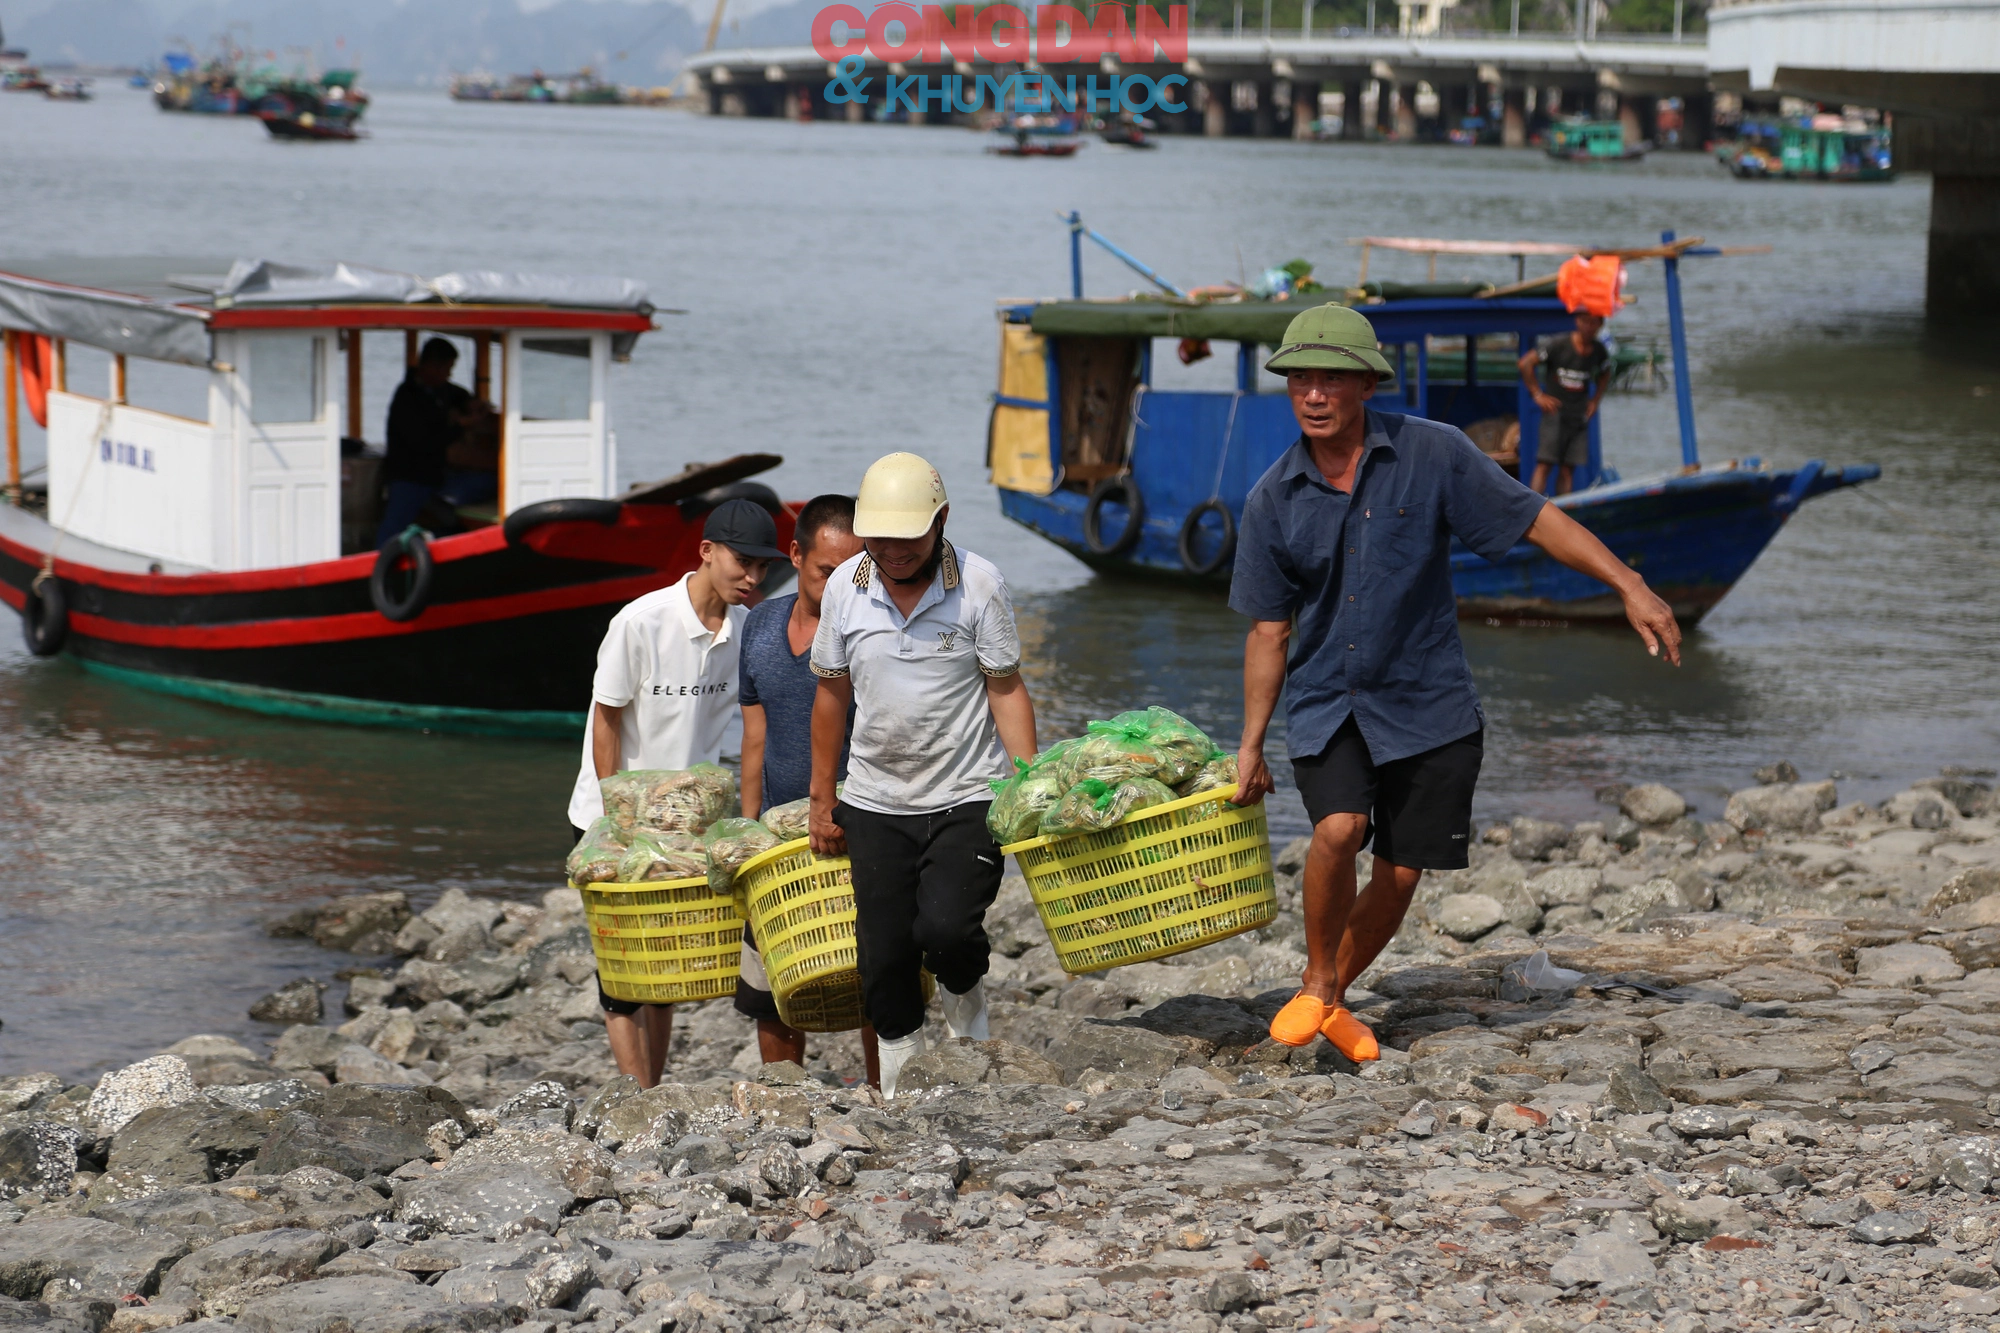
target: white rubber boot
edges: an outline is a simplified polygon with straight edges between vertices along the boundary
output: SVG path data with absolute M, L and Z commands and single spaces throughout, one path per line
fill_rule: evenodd
M 882 1093 L 886 1097 L 895 1097 L 900 1072 L 909 1061 L 924 1053 L 926 1048 L 921 1029 L 904 1037 L 895 1039 L 878 1038 L 877 1042 Z
M 982 981 L 975 981 L 970 989 L 962 994 L 954 994 L 944 987 L 939 987 L 939 998 L 948 1035 L 954 1039 L 963 1038 L 975 1041 L 986 1041 L 990 1038 L 987 1007 Z

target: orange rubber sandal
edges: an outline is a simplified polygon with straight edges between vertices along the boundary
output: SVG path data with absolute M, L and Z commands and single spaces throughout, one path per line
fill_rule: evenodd
M 1356 1018 L 1346 1008 L 1334 1007 L 1329 1010 L 1318 1031 L 1345 1056 L 1356 1063 L 1378 1060 L 1380 1052 L 1379 1044 L 1371 1028 Z
M 1302 1047 L 1310 1044 L 1328 1019 L 1330 1007 L 1324 1002 L 1301 991 L 1277 1013 L 1270 1026 L 1270 1037 L 1287 1046 Z

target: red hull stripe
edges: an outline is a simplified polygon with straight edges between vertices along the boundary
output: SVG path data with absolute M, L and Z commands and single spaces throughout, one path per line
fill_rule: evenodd
M 368 580 L 378 557 L 373 551 L 328 561 L 242 572 L 189 575 L 156 575 L 119 573 L 58 558 L 54 572 L 64 580 L 124 592 L 164 597 L 271 591 Z M 499 552 L 507 545 L 502 527 L 495 526 L 435 539 L 429 545 L 434 562 L 445 563 Z M 0 552 L 38 569 L 45 553 L 0 537 Z
M 214 311 L 209 318 L 213 329 L 318 328 L 404 328 L 424 330 L 464 329 L 497 330 L 523 328 L 600 330 L 624 332 L 645 332 L 656 328 L 649 316 L 627 311 L 616 312 L 536 307 L 453 306 L 422 304 L 385 306 L 336 306 L 303 308 L 235 307 Z
M 100 640 L 139 646 L 187 650 L 251 649 L 388 638 L 613 602 L 621 604 L 662 586 L 667 576 L 657 571 L 642 575 L 435 606 L 408 622 L 392 622 L 372 611 L 330 616 L 197 626 L 141 625 L 73 611 L 70 622 L 77 633 Z M 19 593 L 7 599 L 18 607 Z

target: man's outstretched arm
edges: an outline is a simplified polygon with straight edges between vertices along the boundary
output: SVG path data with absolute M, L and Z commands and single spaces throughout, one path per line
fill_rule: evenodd
M 1681 631 L 1669 606 L 1647 586 L 1641 577 L 1609 551 L 1602 542 L 1553 503 L 1545 504 L 1525 537 L 1562 564 L 1605 582 L 1621 596 L 1628 619 L 1654 656 L 1664 654 L 1677 667 L 1680 663 Z

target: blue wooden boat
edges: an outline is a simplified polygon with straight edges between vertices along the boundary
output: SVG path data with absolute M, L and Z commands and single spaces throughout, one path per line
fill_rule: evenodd
M 1159 296 L 1092 302 L 1081 297 L 1080 254 L 1073 248 L 1073 298 L 1002 306 L 1001 382 L 989 423 L 988 464 L 1004 514 L 1104 571 L 1207 585 L 1227 584 L 1244 497 L 1253 483 L 1300 435 L 1282 381 L 1260 367 L 1305 301 L 1359 300 L 1398 375 L 1398 389 L 1376 395 L 1373 406 L 1475 428 L 1516 418 L 1523 442 L 1539 439 L 1540 411 L 1519 380 L 1515 360 L 1539 338 L 1571 330 L 1574 318 L 1553 295 L 1554 281 L 1517 283 L 1484 296 L 1472 284 L 1387 284 L 1278 301 L 1196 303 L 1071 217 L 1073 246 L 1096 239 L 1163 288 Z M 1684 466 L 1676 472 L 1626 481 L 1602 461 L 1601 412 L 1591 422 L 1589 461 L 1575 476 L 1575 490 L 1555 501 L 1646 579 L 1688 625 L 1720 602 L 1804 501 L 1879 477 L 1878 465 L 1814 462 L 1782 470 L 1753 458 L 1703 465 L 1697 451 L 1677 265 L 1686 256 L 1720 253 L 1668 233 L 1660 247 L 1622 253 L 1664 262 Z M 1503 621 L 1623 620 L 1621 602 L 1610 589 L 1524 543 L 1494 564 L 1453 543 L 1452 570 L 1461 615 Z M 1235 392 L 1152 389 L 1154 348 L 1162 338 L 1236 344 Z M 1514 466 L 1530 481 L 1535 451 L 1529 442 Z

